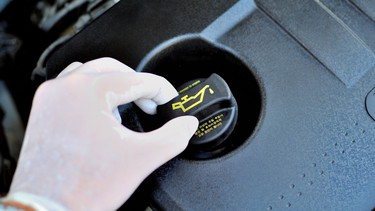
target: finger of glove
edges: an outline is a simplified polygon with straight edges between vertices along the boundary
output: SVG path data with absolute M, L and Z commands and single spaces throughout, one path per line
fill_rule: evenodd
M 58 74 L 57 78 L 60 78 L 67 75 L 82 65 L 82 63 L 80 62 L 74 62 L 69 65 L 63 70 Z
M 151 156 L 152 164 L 156 168 L 181 153 L 187 146 L 191 138 L 194 134 L 198 127 L 199 122 L 196 117 L 192 116 L 183 116 L 172 119 L 168 122 L 158 129 L 151 132 L 147 133 L 142 136 L 142 141 L 146 142 L 142 148 L 142 149 L 146 155 Z
M 101 75 L 96 82 L 96 86 L 100 88 L 99 92 L 105 96 L 108 109 L 112 110 L 120 105 L 136 101 L 145 112 L 154 113 L 157 105 L 163 104 L 167 102 L 177 95 L 176 89 L 163 77 L 148 73 L 114 73 Z
M 75 70 L 74 72 L 87 73 L 98 73 L 119 72 L 135 72 L 133 69 L 119 61 L 115 59 L 108 57 L 102 57 L 104 58 L 100 58 L 89 61 L 85 63 Z

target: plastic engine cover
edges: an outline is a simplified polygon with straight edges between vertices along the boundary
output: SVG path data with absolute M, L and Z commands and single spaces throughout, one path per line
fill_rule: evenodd
M 52 79 L 67 65 L 75 61 L 83 62 L 103 56 L 113 57 L 139 71 L 148 71 L 164 76 L 176 87 L 190 80 L 207 77 L 216 71 L 227 82 L 238 104 L 238 119 L 233 132 L 228 139 L 233 144 L 230 149 L 211 159 L 199 160 L 178 156 L 150 175 L 152 207 L 156 210 L 368 210 L 375 208 L 375 123 L 370 93 L 375 88 L 375 25 L 371 11 L 375 10 L 371 1 L 363 1 L 360 6 L 357 1 L 324 0 L 318 1 L 306 0 L 294 1 L 259 0 L 255 2 L 249 0 L 233 1 L 229 0 L 185 1 L 124 0 L 119 2 L 75 36 L 52 55 L 47 62 L 47 77 Z M 138 122 L 138 113 L 123 121 Z

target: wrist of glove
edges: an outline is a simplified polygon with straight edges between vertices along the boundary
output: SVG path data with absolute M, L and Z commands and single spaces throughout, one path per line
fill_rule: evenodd
M 61 211 L 66 211 L 67 209 L 59 204 L 47 198 L 28 193 L 22 192 L 17 192 L 9 195 L 5 197 L 0 200 L 0 209 L 3 210 L 9 210 L 36 211 L 46 211 L 50 210 Z

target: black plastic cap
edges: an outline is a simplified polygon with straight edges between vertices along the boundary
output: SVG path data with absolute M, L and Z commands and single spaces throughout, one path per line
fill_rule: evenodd
M 206 151 L 208 152 L 223 144 L 233 130 L 237 120 L 238 112 L 237 104 L 226 82 L 217 74 L 214 73 L 206 79 L 197 79 L 186 83 L 178 87 L 179 95 L 166 104 L 158 106 L 157 111 L 158 115 L 164 122 L 176 117 L 186 115 L 192 115 L 198 118 L 199 122 L 199 127 L 191 139 L 187 150 L 191 153 Z

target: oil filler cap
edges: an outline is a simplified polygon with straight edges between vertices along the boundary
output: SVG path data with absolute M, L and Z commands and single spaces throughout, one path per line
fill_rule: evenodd
M 226 140 L 233 130 L 237 120 L 238 112 L 237 103 L 224 79 L 217 74 L 213 73 L 207 79 L 198 79 L 187 82 L 177 88 L 179 95 L 167 103 L 162 105 L 159 105 L 157 109 L 157 114 L 162 120 L 167 121 L 178 116 L 189 115 L 194 115 L 199 121 L 199 127 L 191 139 L 187 150 L 194 151 L 211 151 L 216 149 L 224 144 Z

